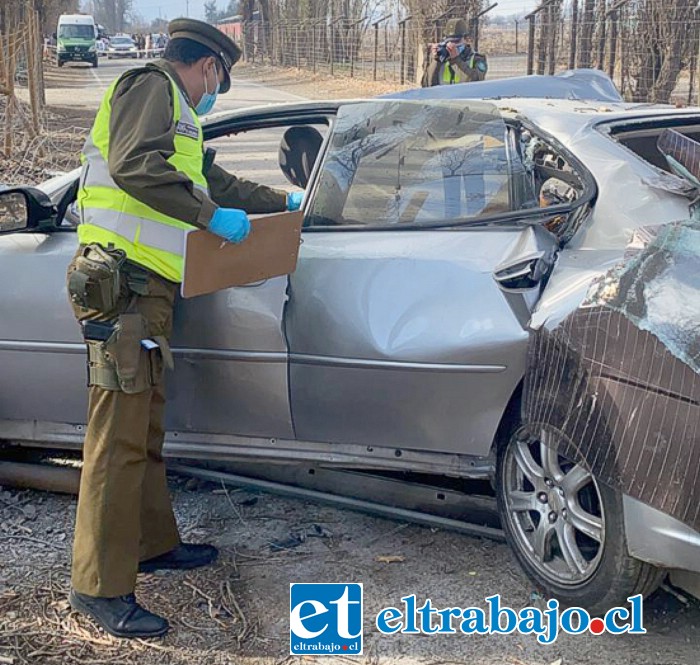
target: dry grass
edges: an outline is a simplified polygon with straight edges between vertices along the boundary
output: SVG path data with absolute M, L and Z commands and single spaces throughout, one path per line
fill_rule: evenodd
M 58 173 L 72 169 L 79 165 L 79 154 L 89 129 L 93 112 L 79 113 L 71 109 L 47 108 L 41 116 L 42 133 L 37 137 L 33 137 L 26 131 L 22 117 L 17 113 L 13 113 L 13 146 L 9 155 L 4 155 L 0 161 L 0 184 L 8 185 L 25 184 L 37 184 Z M 5 126 L 6 99 L 0 97 L 0 128 Z M 19 112 L 27 118 L 29 111 L 27 105 L 19 102 Z
M 236 66 L 236 77 L 253 79 L 258 83 L 284 90 L 305 97 L 320 99 L 346 99 L 371 97 L 414 87 L 414 85 L 401 85 L 395 81 L 369 81 L 357 77 L 341 76 L 331 77 L 325 72 L 319 72 L 315 74 L 304 69 L 245 63 Z

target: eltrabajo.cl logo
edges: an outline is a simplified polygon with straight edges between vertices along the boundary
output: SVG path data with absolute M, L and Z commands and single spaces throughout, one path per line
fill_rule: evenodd
M 290 654 L 295 655 L 327 655 L 336 654 L 359 655 L 363 653 L 363 589 L 361 583 L 290 583 Z

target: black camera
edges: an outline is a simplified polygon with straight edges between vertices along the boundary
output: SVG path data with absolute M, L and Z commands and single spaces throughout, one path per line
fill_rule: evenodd
M 451 38 L 447 38 L 438 44 L 436 48 L 436 58 L 440 63 L 445 62 L 450 59 L 450 55 L 446 45 L 450 43 L 457 44 L 461 43 L 462 39 L 461 37 L 453 37 Z

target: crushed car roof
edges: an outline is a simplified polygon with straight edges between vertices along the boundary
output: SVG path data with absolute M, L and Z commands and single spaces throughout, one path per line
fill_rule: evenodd
M 386 98 L 411 99 L 498 99 L 516 97 L 552 99 L 587 100 L 607 102 L 622 102 L 623 99 L 610 78 L 600 70 L 586 69 L 567 71 L 554 76 L 544 76 L 538 75 L 434 87 L 413 89 L 384 96 Z

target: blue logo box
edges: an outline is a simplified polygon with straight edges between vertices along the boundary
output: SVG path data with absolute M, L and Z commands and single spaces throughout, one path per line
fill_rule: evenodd
M 335 654 L 360 655 L 363 651 L 363 589 L 361 583 L 330 584 L 316 583 L 290 583 L 290 654 L 295 655 L 331 655 Z

